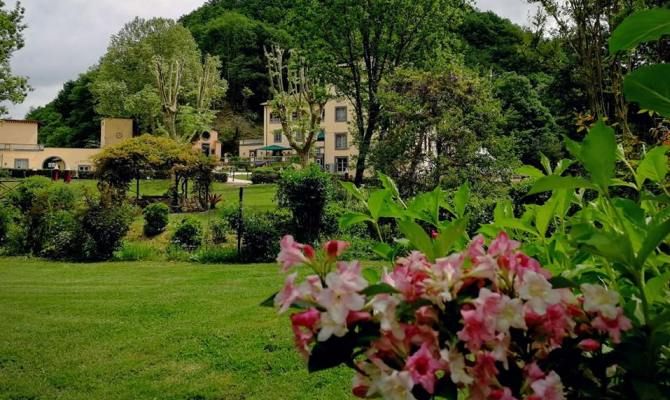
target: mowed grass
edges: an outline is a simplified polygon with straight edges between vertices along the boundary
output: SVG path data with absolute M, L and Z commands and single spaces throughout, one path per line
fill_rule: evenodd
M 0 399 L 349 399 L 351 370 L 339 369 L 311 375 L 306 372 L 305 364 L 293 348 L 288 316 L 277 316 L 272 309 L 260 307 L 259 303 L 280 286 L 283 278 L 274 265 L 222 266 L 195 266 L 191 264 L 135 263 L 67 264 L 5 257 L 0 263 Z

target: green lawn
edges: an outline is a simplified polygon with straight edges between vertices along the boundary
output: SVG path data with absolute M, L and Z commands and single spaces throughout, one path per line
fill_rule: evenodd
M 282 277 L 274 265 L 226 266 L 195 266 L 190 264 L 142 263 L 69 264 L 11 258 L 0 259 L 0 399 L 345 399 L 349 399 L 351 371 L 344 369 L 309 375 L 302 360 L 293 349 L 288 318 L 257 305 L 281 285 Z

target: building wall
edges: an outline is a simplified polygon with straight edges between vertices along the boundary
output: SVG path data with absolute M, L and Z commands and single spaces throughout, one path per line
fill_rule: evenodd
M 92 167 L 91 157 L 100 152 L 100 149 L 85 149 L 63 148 L 45 148 L 40 151 L 6 151 L 0 152 L 0 163 L 3 168 L 15 168 L 15 159 L 28 160 L 27 169 L 35 170 L 44 168 L 44 162 L 51 158 L 56 157 L 63 161 L 64 165 L 60 165 L 58 169 L 77 170 L 81 167 Z
M 208 155 L 214 157 L 218 160 L 222 158 L 222 144 L 219 140 L 219 132 L 212 130 L 208 132 L 209 137 L 205 137 L 208 135 L 201 134 L 199 138 L 193 144 L 193 148 L 204 153 L 205 149 L 209 148 Z
M 350 102 L 343 99 L 333 99 L 326 104 L 324 111 L 324 117 L 321 124 L 322 129 L 325 131 L 325 140 L 316 144 L 317 149 L 322 147 L 324 164 L 327 166 L 335 166 L 337 158 L 347 158 L 349 166 L 348 172 L 353 171 L 353 158 L 358 155 L 358 150 L 353 143 L 353 137 L 349 130 L 349 123 L 354 119 L 353 107 Z M 276 144 L 286 147 L 290 147 L 287 139 L 283 134 L 281 142 L 275 142 L 275 131 L 281 131 L 281 124 L 277 121 L 273 121 L 271 117 L 272 113 L 272 108 L 268 105 L 264 105 L 264 146 Z M 336 109 L 346 107 L 347 121 L 336 121 Z M 347 146 L 343 148 L 336 148 L 336 135 L 346 135 Z M 243 151 L 248 155 L 249 149 L 240 148 L 240 156 L 244 158 Z
M 101 122 L 101 141 L 100 139 L 101 147 L 103 148 L 117 144 L 125 140 L 133 137 L 133 119 L 111 118 L 104 118 Z
M 1 120 L 0 120 L 0 144 L 11 144 L 34 145 L 38 145 L 38 123 L 34 121 Z

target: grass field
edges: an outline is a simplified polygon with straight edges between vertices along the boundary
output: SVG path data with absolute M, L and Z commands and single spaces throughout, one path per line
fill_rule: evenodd
M 332 399 L 349 399 L 351 371 L 344 369 L 309 375 L 301 359 L 293 349 L 288 318 L 258 304 L 281 285 L 282 277 L 273 265 L 225 266 L 195 266 L 191 264 L 140 263 L 69 264 L 11 258 L 0 259 L 0 399 Z

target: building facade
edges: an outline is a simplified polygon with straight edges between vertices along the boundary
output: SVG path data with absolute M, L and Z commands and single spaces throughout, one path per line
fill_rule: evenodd
M 353 161 L 358 152 L 349 129 L 349 125 L 353 117 L 353 108 L 350 102 L 343 99 L 331 99 L 325 106 L 321 124 L 321 131 L 314 146 L 314 161 L 330 172 L 344 174 L 352 171 Z M 285 160 L 296 152 L 290 149 L 288 140 L 283 133 L 280 121 L 269 104 L 265 102 L 263 112 L 263 138 L 241 140 L 239 146 L 239 157 L 246 158 L 258 164 L 275 159 Z M 262 150 L 271 147 L 288 149 L 290 150 Z
M 5 169 L 34 170 L 53 169 L 86 172 L 93 170 L 92 157 L 100 152 L 103 148 L 114 145 L 133 137 L 133 123 L 131 119 L 106 118 L 101 121 L 100 148 L 50 148 L 39 144 L 38 139 L 39 124 L 35 121 L 15 120 L 0 120 L 0 168 Z M 216 130 L 200 134 L 193 142 L 193 148 L 217 159 L 221 159 L 221 145 Z

